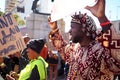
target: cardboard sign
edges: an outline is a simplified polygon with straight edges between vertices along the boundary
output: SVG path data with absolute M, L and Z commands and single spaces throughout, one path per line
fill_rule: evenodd
M 0 56 L 4 56 L 10 54 L 12 54 L 19 51 L 24 49 L 26 46 L 22 37 L 22 35 L 20 31 L 14 18 L 12 14 L 10 13 L 5 15 L 4 15 L 0 17 Z
M 69 15 L 71 15 L 77 11 L 81 11 L 79 10 L 81 9 L 88 5 L 89 6 L 94 6 L 97 2 L 97 0 L 55 0 L 53 6 L 53 7 L 51 11 L 51 22 L 58 20 L 65 17 Z

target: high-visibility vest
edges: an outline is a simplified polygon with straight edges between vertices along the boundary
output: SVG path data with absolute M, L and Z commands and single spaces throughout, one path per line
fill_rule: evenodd
M 28 65 L 26 65 L 26 66 L 20 73 L 20 75 L 19 80 L 24 80 L 29 79 L 30 75 L 32 71 L 35 66 L 36 64 L 37 66 L 37 68 L 40 76 L 40 80 L 46 80 L 47 76 L 47 69 L 46 69 L 48 66 L 48 62 L 47 64 L 43 58 L 39 56 L 38 58 L 30 61 Z

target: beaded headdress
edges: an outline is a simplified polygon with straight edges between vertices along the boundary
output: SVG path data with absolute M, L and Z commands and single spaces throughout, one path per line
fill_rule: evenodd
M 78 15 L 76 15 L 76 14 L 72 16 L 71 24 L 72 23 L 77 23 L 81 25 L 82 25 L 83 28 L 82 29 L 83 32 L 86 32 L 86 35 L 89 36 L 91 36 L 94 40 L 96 36 L 96 26 L 94 20 L 89 16 L 85 13 L 86 14 L 81 14 L 80 11 Z

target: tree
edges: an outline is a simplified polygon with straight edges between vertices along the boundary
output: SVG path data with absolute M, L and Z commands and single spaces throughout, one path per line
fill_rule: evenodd
M 18 25 L 22 26 L 25 25 L 25 21 L 22 19 L 20 17 L 16 12 L 15 14 L 13 14 Z
M 0 16 L 5 14 L 4 13 L 4 12 L 0 11 Z
M 16 14 L 13 14 L 14 17 L 18 25 L 22 26 L 25 25 L 25 21 L 22 19 L 21 19 L 19 15 L 15 13 Z M 0 16 L 4 15 L 5 13 L 1 11 L 0 12 Z

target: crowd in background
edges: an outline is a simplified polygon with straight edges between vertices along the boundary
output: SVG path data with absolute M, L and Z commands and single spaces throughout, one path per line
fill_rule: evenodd
M 17 52 L 13 54 L 7 55 L 9 56 L 0 57 L 0 75 L 1 79 L 3 78 L 5 80 L 10 80 L 6 77 L 9 75 L 12 76 L 16 79 L 17 79 L 20 77 L 16 74 L 19 74 L 21 70 L 23 70 L 29 62 L 30 61 L 27 54 L 27 49 L 26 47 L 23 51 Z M 59 55 L 58 51 L 53 50 L 49 51 L 48 50 L 48 49 L 46 42 L 43 48 L 40 53 L 40 55 L 47 63 L 48 61 L 49 67 L 47 69 L 47 73 L 49 80 L 57 80 L 57 77 L 65 74 L 64 73 L 65 64 L 64 60 L 62 60 L 60 55 Z M 26 36 L 23 36 L 24 41 L 26 45 L 28 45 L 26 44 L 30 41 L 30 37 Z
M 68 76 L 64 79 L 69 80 L 113 80 L 116 74 L 119 74 L 120 70 L 120 67 L 119 58 L 113 56 L 110 50 L 110 48 L 103 46 L 102 43 L 97 40 L 97 37 L 101 36 L 109 30 L 112 24 L 106 16 L 105 13 L 105 0 L 98 0 L 98 1 L 95 6 L 91 7 L 86 7 L 94 16 L 98 18 L 99 21 L 102 28 L 100 35 L 99 36 L 96 32 L 96 26 L 92 18 L 85 13 L 86 14 L 81 14 L 81 13 L 73 15 L 72 17 L 71 24 L 71 28 L 69 32 L 71 37 L 70 41 L 73 41 L 67 43 L 63 38 L 59 31 L 57 24 L 57 21 L 53 22 L 51 22 L 51 18 L 49 16 L 48 20 L 51 30 L 49 37 L 50 40 L 53 44 L 56 49 L 57 50 L 53 50 L 49 51 L 45 39 L 32 40 L 27 36 L 23 37 L 24 40 L 27 47 L 22 51 L 14 53 L 4 57 L 0 57 L 0 77 L 1 77 L 6 80 L 54 80 L 52 79 L 57 80 L 57 77 L 63 75 L 64 75 Z

